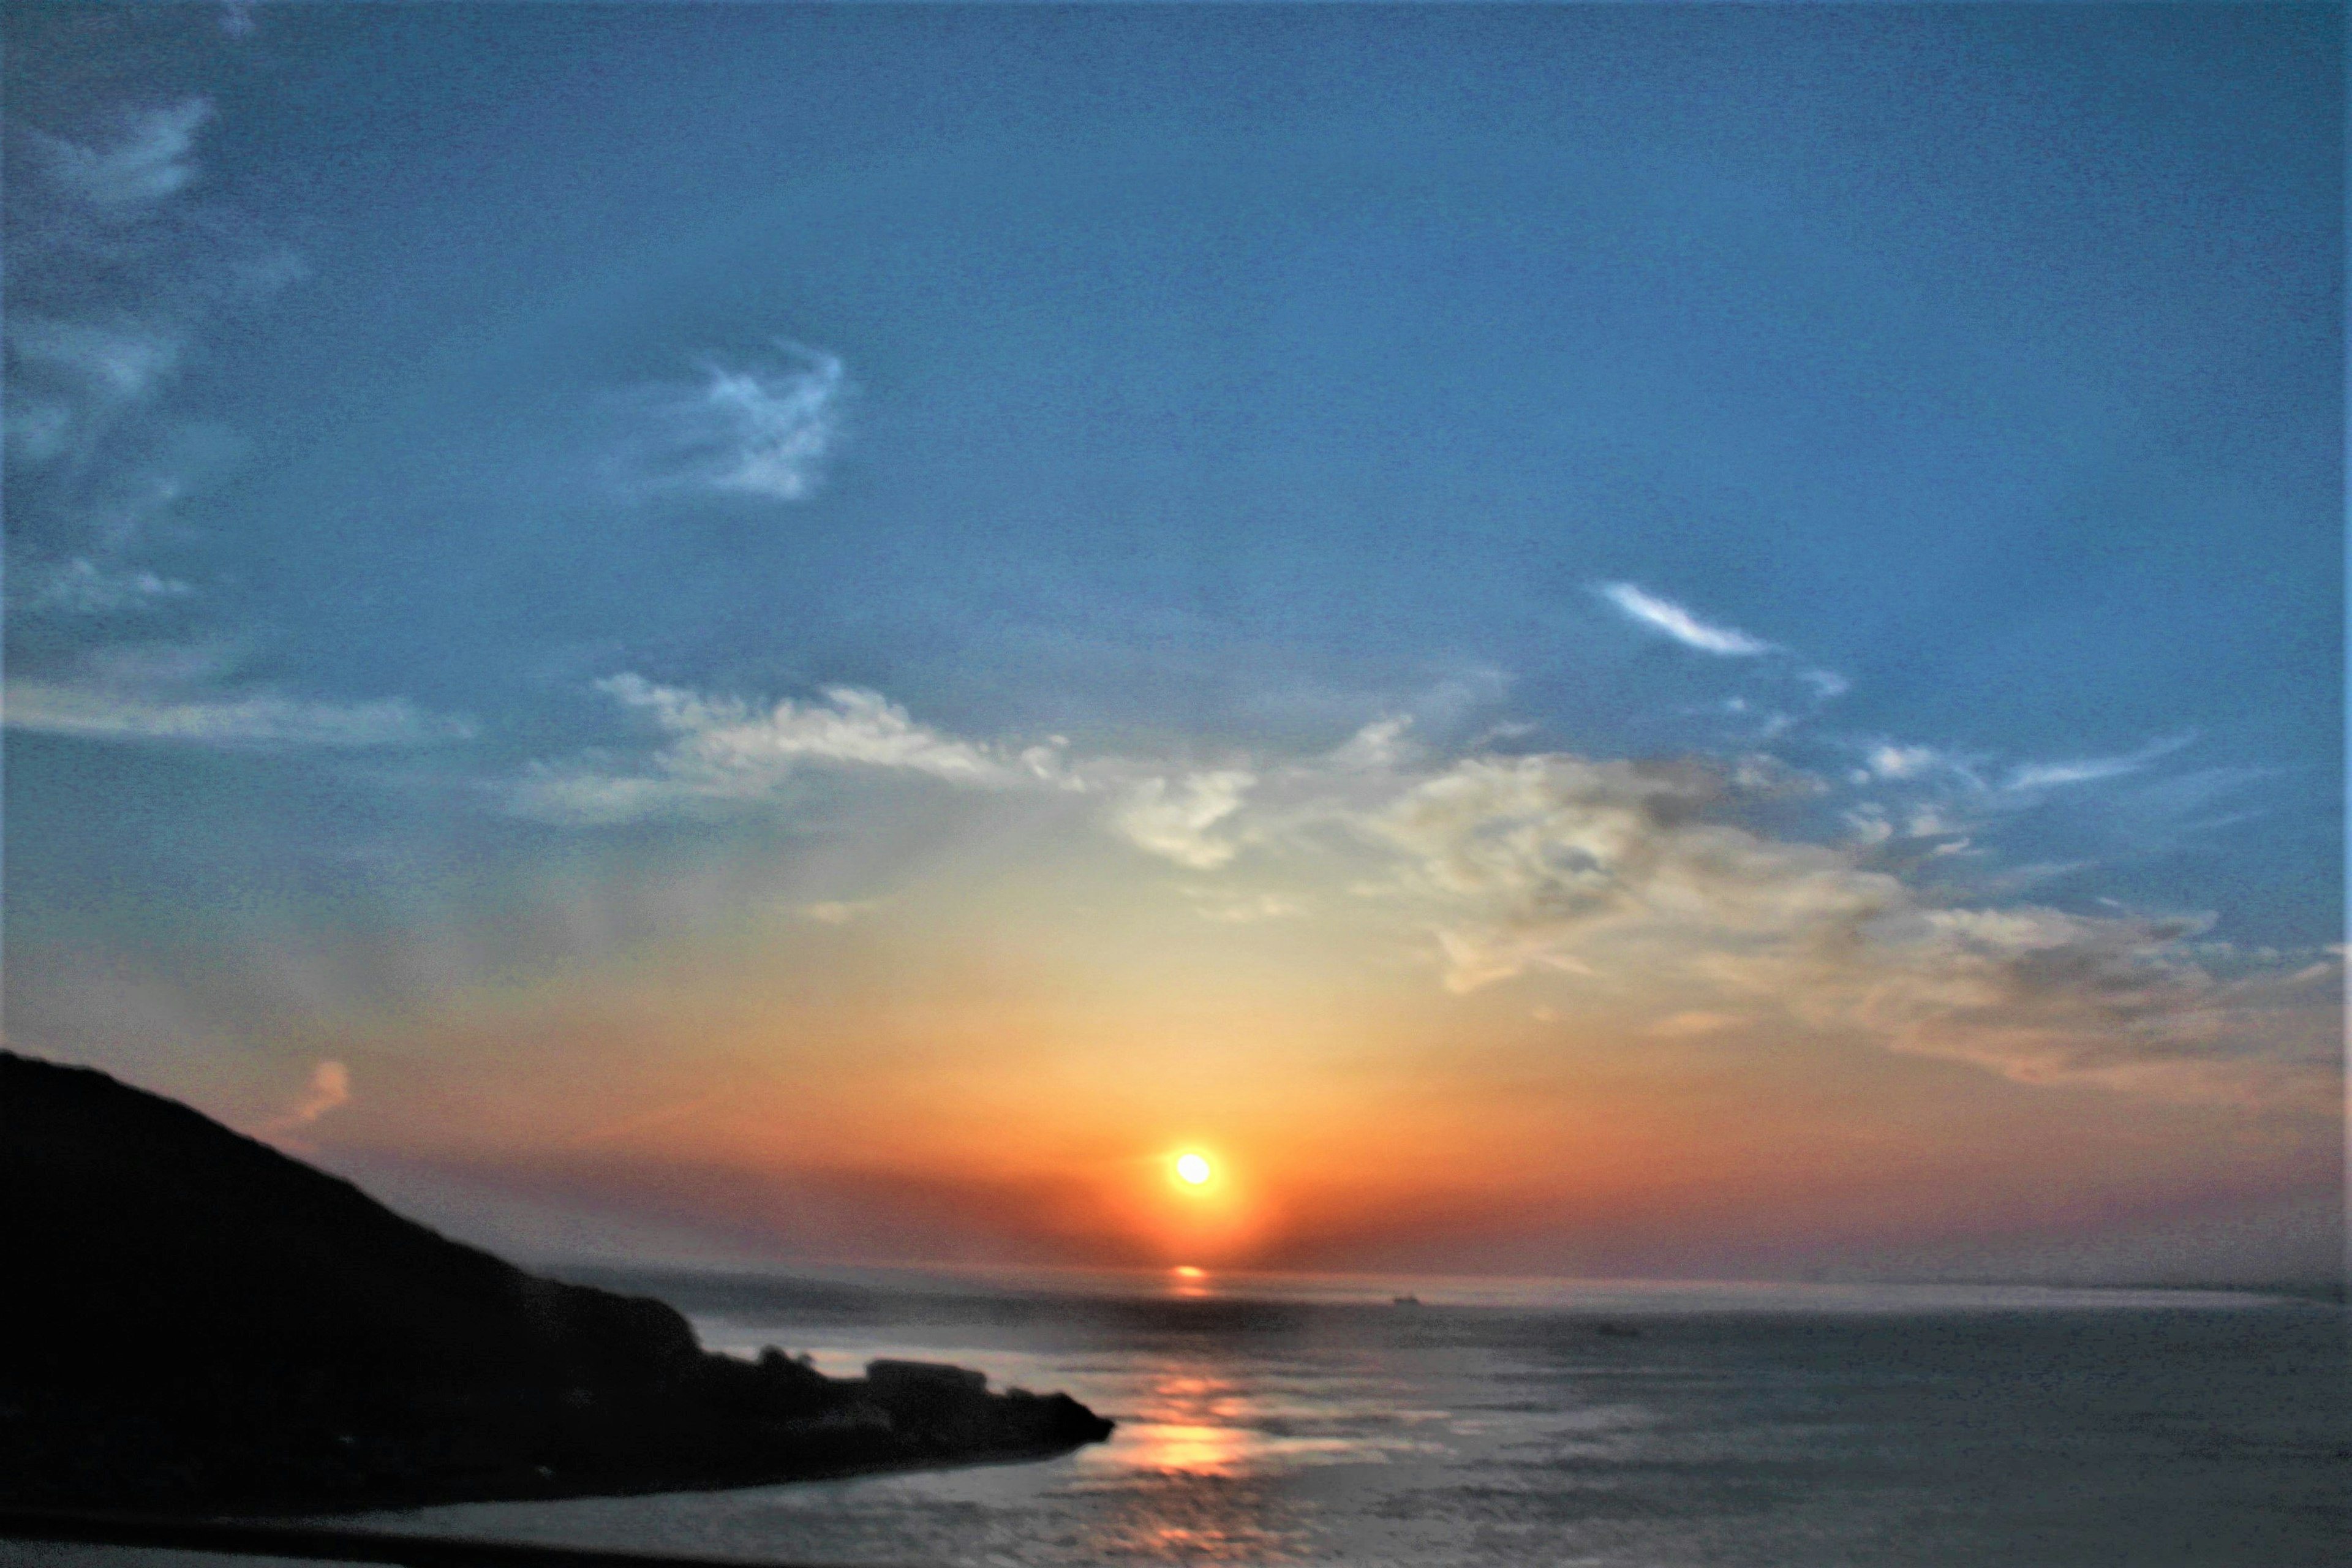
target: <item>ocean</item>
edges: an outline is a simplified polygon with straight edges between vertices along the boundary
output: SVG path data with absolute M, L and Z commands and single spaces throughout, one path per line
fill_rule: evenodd
M 1748 1286 L 1088 1274 L 1014 1276 L 838 1272 L 793 1280 L 720 1275 L 580 1276 L 672 1300 L 713 1348 L 748 1353 L 773 1342 L 843 1374 L 880 1355 L 945 1361 L 985 1370 L 995 1384 L 1068 1392 L 1120 1423 L 1113 1440 L 1052 1461 L 706 1493 L 448 1507 L 366 1517 L 371 1527 L 630 1549 L 845 1563 L 1010 1565 L 1207 1563 L 1591 1568 L 2312 1568 L 2352 1563 L 2352 1351 L 2343 1308 L 2251 1293 L 1947 1287 Z

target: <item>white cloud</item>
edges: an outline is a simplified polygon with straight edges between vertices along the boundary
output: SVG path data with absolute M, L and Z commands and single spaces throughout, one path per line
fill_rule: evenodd
M 625 438 L 614 469 L 625 490 L 657 492 L 688 489 L 796 501 L 813 493 L 822 479 L 824 463 L 839 441 L 845 374 L 840 358 L 779 340 L 775 346 L 782 358 L 740 364 L 707 361 L 700 384 L 642 386 L 627 400 L 644 426 Z
M 1245 794 L 1257 781 L 1254 774 L 1238 769 L 1194 773 L 1178 783 L 1165 778 L 1150 778 L 1136 785 L 1111 820 L 1116 829 L 1132 844 L 1181 865 L 1197 869 L 1213 869 L 1229 863 L 1239 848 L 1230 838 L 1217 837 L 1211 831 L 1240 810 Z
M 404 698 L 352 704 L 307 700 L 265 692 L 171 699 L 113 689 L 17 679 L 5 686 L 4 723 L 11 729 L 112 742 L 173 742 L 236 748 L 309 746 L 359 748 L 425 744 L 471 738 L 477 728 L 467 720 L 426 714 Z
M 1901 884 L 1885 874 L 1859 869 L 1849 851 L 1773 840 L 1707 816 L 1737 782 L 1703 764 L 1595 761 L 1552 754 L 1514 759 L 1471 759 L 1412 786 L 1387 808 L 1362 819 L 1363 828 L 1410 855 L 1413 878 L 1448 910 L 1442 936 L 1449 987 L 1463 992 L 1572 958 L 1580 932 L 1605 925 L 1663 925 L 1711 940 L 1749 941 L 1798 926 L 1864 920 L 1902 898 Z
M 1328 766 L 1345 772 L 1362 772 L 1391 769 L 1419 753 L 1419 749 L 1402 738 L 1413 721 L 1408 716 L 1392 716 L 1367 724 L 1325 759 Z
M 811 759 L 916 771 L 959 782 L 1002 782 L 1007 771 L 1002 763 L 980 748 L 914 722 L 904 709 L 872 691 L 845 687 L 829 688 L 824 694 L 827 705 L 780 702 L 761 715 L 734 699 L 708 700 L 680 689 L 657 686 L 633 673 L 597 681 L 597 688 L 629 707 L 649 710 L 662 729 L 681 736 L 687 752 L 701 766 L 720 772 L 759 768 L 772 762 Z
M 799 769 L 810 765 L 854 766 L 916 773 L 956 784 L 1000 786 L 1035 776 L 1043 763 L 1024 756 L 1017 766 L 992 752 L 918 723 L 899 706 L 871 691 L 844 687 L 828 689 L 822 704 L 782 701 L 762 710 L 734 698 L 709 698 L 626 673 L 597 681 L 596 689 L 628 708 L 643 711 L 673 741 L 640 766 L 592 755 L 562 764 L 535 764 L 517 788 L 512 804 L 525 815 L 578 823 L 613 823 L 696 805 L 751 803 L 776 796 Z
M 1951 765 L 1936 749 L 1925 746 L 1902 746 L 1885 742 L 1873 748 L 1867 755 L 1868 771 L 1879 779 L 1915 779 Z
M 1706 623 L 1679 605 L 1647 593 L 1633 584 L 1622 582 L 1598 585 L 1597 591 L 1630 617 L 1664 634 L 1685 646 L 1718 656 L 1755 656 L 1775 651 L 1775 646 L 1734 629 Z
M 1888 842 L 1894 836 L 1894 826 L 1886 817 L 1883 807 L 1874 803 L 1865 803 L 1843 814 L 1843 818 L 1851 829 L 1853 842 L 1865 847 L 1873 847 Z
M 2105 780 L 2138 772 L 2149 763 L 2187 745 L 2193 737 L 2180 736 L 2158 741 L 2129 753 L 2110 757 L 2021 765 L 2012 771 L 2002 786 L 2011 792 L 2025 792 Z
M 1993 757 L 1916 743 L 1878 739 L 1852 743 L 1861 764 L 1846 773 L 1847 782 L 1889 796 L 1856 808 L 1898 826 L 1890 837 L 1956 837 L 2047 804 L 2053 793 L 2144 774 L 2153 763 L 2189 744 L 2192 736 L 2162 738 L 2125 754 L 2063 761 L 2019 763 L 2003 768 Z M 2185 802 L 2201 795 L 2189 776 L 2147 784 L 2128 793 L 2111 792 L 2103 798 L 2110 830 L 2158 842 L 2191 829 L 2166 802 Z M 2208 770 L 2221 787 L 2263 776 L 2257 770 Z M 1946 857 L 1964 851 L 1965 839 L 1931 851 Z M 1856 831 L 1873 832 L 1856 817 Z
M 121 140 L 105 148 L 93 147 L 31 130 L 26 132 L 43 173 L 52 184 L 92 208 L 127 216 L 156 205 L 194 181 L 197 170 L 191 157 L 196 132 L 212 112 L 208 101 L 192 98 L 176 105 L 134 115 Z

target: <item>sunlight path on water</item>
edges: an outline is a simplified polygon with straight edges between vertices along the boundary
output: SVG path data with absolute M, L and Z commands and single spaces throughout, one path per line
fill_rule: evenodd
M 844 1374 L 883 1354 L 983 1367 L 998 1384 L 1066 1390 L 1120 1423 L 1110 1441 L 1046 1462 L 689 1495 L 428 1510 L 383 1521 L 402 1528 L 759 1558 L 958 1564 L 1316 1563 L 1333 1568 L 1491 1568 L 1533 1563 L 1615 1568 L 1961 1568 L 2008 1562 L 2044 1568 L 2321 1568 L 2352 1521 L 2340 1484 L 2345 1379 L 2341 1310 L 2220 1294 L 1641 1287 L 1492 1286 L 1494 1305 L 1460 1305 L 1447 1281 L 1321 1281 L 1282 1300 L 1223 1278 L 1054 1292 L 933 1277 L 919 1280 L 646 1280 L 691 1312 L 707 1343 L 741 1352 L 776 1342 Z

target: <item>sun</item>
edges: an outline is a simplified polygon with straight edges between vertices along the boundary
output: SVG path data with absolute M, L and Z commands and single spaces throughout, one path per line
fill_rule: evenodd
M 1211 1164 L 1205 1157 L 1196 1152 L 1188 1152 L 1180 1156 L 1175 1163 L 1175 1172 L 1180 1180 L 1189 1185 L 1198 1186 L 1208 1183 L 1213 1173 Z

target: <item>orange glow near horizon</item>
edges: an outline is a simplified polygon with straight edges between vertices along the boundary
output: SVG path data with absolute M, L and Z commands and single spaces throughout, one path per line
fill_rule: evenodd
M 1978 1069 L 1888 1052 L 1866 1038 L 1759 1021 L 1669 1036 L 1650 1033 L 1643 998 L 1574 1000 L 1570 979 L 1554 980 L 1543 1017 L 1504 987 L 1449 994 L 1428 977 L 1367 973 L 1333 984 L 1301 933 L 1205 922 L 1188 904 L 1160 923 L 1121 907 L 1122 883 L 1101 921 L 1043 934 L 986 925 L 1025 960 L 982 962 L 936 926 L 937 906 L 890 906 L 842 927 L 793 925 L 793 945 L 712 942 L 687 984 L 656 965 L 453 996 L 425 1024 L 369 1017 L 320 1034 L 312 1055 L 349 1063 L 355 1092 L 325 1126 L 329 1147 L 439 1162 L 469 1204 L 490 1183 L 527 1202 L 620 1213 L 655 1233 L 751 1237 L 780 1257 L 920 1260 L 986 1256 L 1162 1268 L 1174 1291 L 1206 1294 L 1212 1269 L 1476 1263 L 1578 1270 L 1764 1267 L 1819 1250 L 1948 1247 L 1957 1237 L 2093 1233 L 2094 1220 L 2052 1213 L 2050 1188 L 2129 1206 L 2151 1227 L 2200 1194 L 2305 1191 L 2341 1152 L 2326 1124 L 2256 1144 L 2223 1108 L 2037 1089 Z M 1278 992 L 1263 972 L 1271 952 L 1296 958 L 1306 981 Z M 910 991 L 885 958 L 917 965 L 927 984 Z

